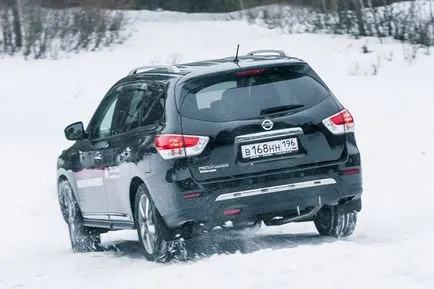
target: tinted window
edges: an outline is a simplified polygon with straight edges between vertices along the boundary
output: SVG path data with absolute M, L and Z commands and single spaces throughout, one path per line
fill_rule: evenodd
M 118 87 L 109 92 L 108 96 L 106 97 L 98 108 L 93 119 L 88 129 L 91 139 L 103 138 L 130 131 L 144 125 L 149 125 L 159 123 L 164 113 L 164 104 L 166 93 L 166 86 L 164 82 L 152 81 L 129 83 Z
M 237 87 L 237 82 L 235 81 L 226 81 L 228 82 L 223 82 L 215 84 L 200 90 L 196 95 L 197 105 L 197 106 L 199 110 L 208 109 L 210 108 L 212 103 L 216 101 L 220 101 L 222 98 L 223 92 L 226 90 Z
M 143 126 L 159 124 L 164 116 L 164 106 L 166 95 L 166 87 L 164 84 L 155 82 L 156 83 L 149 83 L 147 86 L 144 104 L 143 109 L 143 115 L 142 124 Z
M 122 133 L 130 131 L 139 127 L 140 126 L 141 110 L 142 110 L 145 92 L 144 90 L 134 89 L 130 89 L 126 88 L 120 93 L 119 98 L 115 113 L 113 126 L 116 133 Z
M 296 106 L 300 109 L 306 109 L 322 101 L 329 95 L 329 91 L 315 79 L 303 73 L 297 72 L 287 67 L 281 67 L 269 68 L 265 70 L 258 70 L 245 74 L 234 73 L 192 80 L 184 86 L 182 93 L 184 97 L 181 108 L 181 112 L 183 116 L 200 120 L 219 121 L 259 118 L 270 111 L 275 112 L 274 108 L 291 107 Z
M 105 137 L 110 136 L 113 132 L 113 120 L 115 109 L 117 105 L 117 94 L 115 93 L 106 98 L 105 100 L 98 109 L 95 115 L 95 120 L 92 126 L 90 126 L 89 131 L 91 139 L 96 139 Z

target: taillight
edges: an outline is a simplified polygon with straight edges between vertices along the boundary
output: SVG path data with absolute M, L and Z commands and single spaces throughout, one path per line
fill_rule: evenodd
M 189 156 L 195 156 L 201 154 L 205 148 L 208 142 L 209 138 L 202 136 L 196 136 L 168 134 L 160 135 L 155 137 L 155 146 L 160 155 L 165 159 L 171 159 L 184 157 Z
M 354 132 L 355 130 L 354 120 L 350 112 L 346 109 L 344 109 L 338 113 L 331 116 L 323 120 L 323 124 L 334 134 L 339 135 L 337 134 L 342 134 L 350 132 Z

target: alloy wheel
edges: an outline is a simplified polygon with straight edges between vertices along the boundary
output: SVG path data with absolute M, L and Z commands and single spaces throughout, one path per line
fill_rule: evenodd
M 157 239 L 155 221 L 155 214 L 150 201 L 146 195 L 141 195 L 139 201 L 139 214 L 138 222 L 141 239 L 144 247 L 148 254 L 152 255 L 155 251 Z

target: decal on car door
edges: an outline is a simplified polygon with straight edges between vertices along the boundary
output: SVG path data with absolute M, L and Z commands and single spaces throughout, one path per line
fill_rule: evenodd
M 77 180 L 77 187 L 81 189 L 85 188 L 94 187 L 98 187 L 103 186 L 103 179 L 101 178 L 88 178 L 90 179 L 85 179 Z
M 117 167 L 106 167 L 104 170 L 104 174 L 106 179 L 119 179 L 120 177 L 120 171 L 119 167 L 115 166 Z

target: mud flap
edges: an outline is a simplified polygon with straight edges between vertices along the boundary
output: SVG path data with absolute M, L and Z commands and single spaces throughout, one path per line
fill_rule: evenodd
M 339 204 L 338 204 L 337 208 L 339 212 L 343 213 L 347 213 L 360 212 L 362 208 L 362 204 L 360 196 L 359 198 L 352 199 L 343 203 Z

